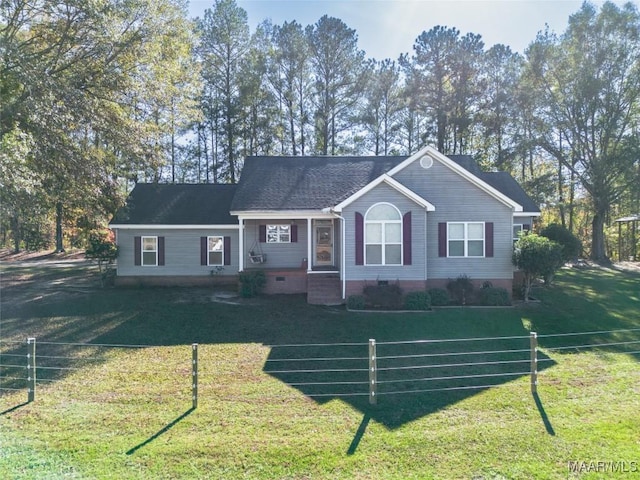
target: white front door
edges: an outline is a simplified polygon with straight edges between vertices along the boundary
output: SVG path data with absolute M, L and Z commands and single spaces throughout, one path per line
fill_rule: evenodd
M 315 233 L 314 237 L 315 241 L 315 251 L 314 266 L 324 266 L 333 265 L 333 243 L 334 239 L 333 228 L 333 222 L 330 220 L 325 221 L 319 220 L 315 222 Z

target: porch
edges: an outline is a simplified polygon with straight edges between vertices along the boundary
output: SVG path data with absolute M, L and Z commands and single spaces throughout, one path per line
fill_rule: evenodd
M 340 220 L 331 214 L 317 213 L 313 217 L 297 218 L 291 214 L 286 218 L 280 214 L 263 218 L 240 217 L 241 232 L 240 239 L 240 271 L 262 270 L 265 274 L 267 281 L 265 288 L 266 294 L 307 294 L 308 302 L 314 304 L 342 304 L 341 261 L 341 229 Z
M 240 219 L 241 230 L 240 241 L 240 270 L 256 268 L 265 269 L 305 269 L 309 272 L 322 269 L 339 270 L 341 249 L 340 244 L 340 222 L 334 217 L 324 218 L 286 219 L 277 218 L 269 219 Z

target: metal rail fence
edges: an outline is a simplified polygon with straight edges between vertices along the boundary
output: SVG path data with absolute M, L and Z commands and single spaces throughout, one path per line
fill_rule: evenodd
M 368 397 L 369 404 L 377 404 L 380 398 L 416 394 L 470 390 L 483 390 L 511 385 L 514 379 L 529 377 L 531 392 L 536 393 L 541 371 L 559 361 L 558 355 L 570 352 L 602 352 L 613 351 L 634 357 L 640 354 L 640 339 L 635 339 L 638 329 L 562 333 L 539 335 L 534 331 L 527 335 L 474 338 L 432 339 L 397 341 L 378 341 L 372 338 L 368 342 L 350 343 L 283 344 L 269 346 L 269 354 L 261 371 L 312 398 Z M 106 364 L 108 360 L 107 352 L 159 348 L 163 346 L 48 342 L 29 338 L 25 341 L 0 341 L 0 394 L 26 390 L 28 403 L 37 400 L 37 386 L 58 381 L 62 377 Z M 192 409 L 198 406 L 199 382 L 212 382 L 216 372 L 199 373 L 198 344 L 193 343 L 179 366 L 172 366 L 178 377 L 172 381 L 190 390 Z M 153 366 L 143 364 L 138 371 L 110 372 L 122 376 L 122 382 L 131 382 L 155 369 L 168 369 L 167 359 L 148 359 L 144 362 L 156 362 Z M 544 348 L 539 345 L 543 340 Z

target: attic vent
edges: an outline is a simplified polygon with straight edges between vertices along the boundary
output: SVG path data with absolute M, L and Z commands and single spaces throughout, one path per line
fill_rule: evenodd
M 420 164 L 422 168 L 427 169 L 431 168 L 433 164 L 433 159 L 430 155 L 425 155 L 420 158 Z

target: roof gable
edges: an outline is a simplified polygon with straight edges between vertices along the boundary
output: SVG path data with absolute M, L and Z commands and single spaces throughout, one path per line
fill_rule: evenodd
M 388 172 L 388 175 L 393 176 L 411 164 L 416 161 L 421 161 L 422 157 L 426 156 L 430 157 L 433 161 L 437 161 L 449 168 L 471 183 L 495 198 L 504 204 L 512 208 L 517 212 L 523 211 L 523 207 L 514 199 L 494 187 L 485 181 L 480 177 L 481 171 L 475 162 L 468 156 L 452 156 L 453 158 L 447 157 L 428 145 L 406 159 Z M 454 158 L 461 162 L 454 161 Z M 466 164 L 466 168 L 461 164 Z
M 383 174 L 375 180 L 357 192 L 335 206 L 335 210 L 339 212 L 345 207 L 373 189 L 382 183 L 385 183 L 416 203 L 421 206 L 427 211 L 435 211 L 435 206 L 393 178 L 386 174 Z
M 112 227 L 116 227 L 140 225 L 238 225 L 237 217 L 230 215 L 230 205 L 236 190 L 236 185 L 220 184 L 144 184 L 140 183 L 135 185 L 127 200 L 126 205 L 119 210 L 110 223 Z

